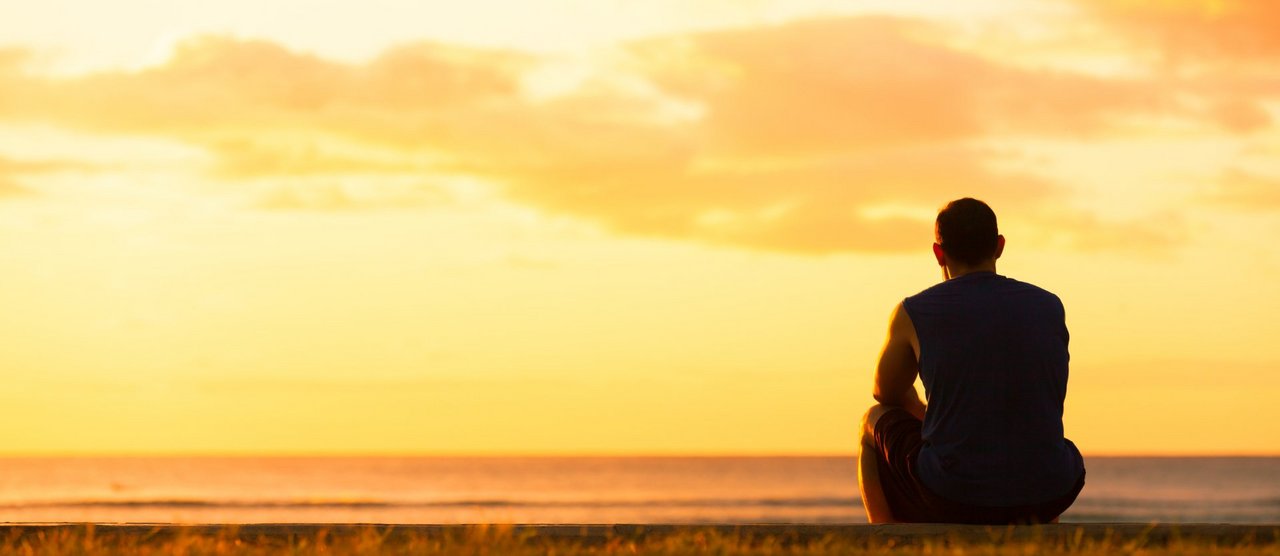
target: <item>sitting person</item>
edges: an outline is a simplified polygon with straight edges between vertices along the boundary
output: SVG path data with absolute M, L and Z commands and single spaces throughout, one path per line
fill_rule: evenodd
M 997 524 L 1054 522 L 1072 504 L 1084 485 L 1084 461 L 1074 444 L 1064 437 L 1062 415 L 1068 377 L 1068 335 L 1061 300 L 1046 290 L 996 274 L 995 264 L 1005 248 L 1005 238 L 998 233 L 995 213 L 982 201 L 966 198 L 951 202 L 937 215 L 933 251 L 945 281 L 903 300 L 895 309 L 876 372 L 873 396 L 879 402 L 864 416 L 859 473 L 860 490 L 870 523 L 925 522 Z M 925 388 L 927 406 L 913 387 L 918 373 Z

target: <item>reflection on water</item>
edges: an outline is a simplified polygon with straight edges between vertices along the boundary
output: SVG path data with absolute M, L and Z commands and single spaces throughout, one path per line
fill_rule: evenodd
M 693 458 L 78 458 L 0 459 L 0 521 L 465 523 L 474 522 L 572 523 L 747 523 L 752 522 L 865 523 L 857 493 L 854 457 L 754 458 L 697 457 Z M 1087 487 L 1063 521 L 1130 521 L 1280 523 L 1280 458 L 1087 458 Z

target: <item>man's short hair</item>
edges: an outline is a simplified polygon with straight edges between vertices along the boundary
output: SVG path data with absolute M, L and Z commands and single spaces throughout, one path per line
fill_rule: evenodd
M 948 203 L 937 215 L 935 230 L 936 238 L 947 257 L 963 264 L 973 266 L 994 258 L 997 247 L 998 230 L 996 216 L 993 210 L 984 202 L 971 198 L 963 198 Z

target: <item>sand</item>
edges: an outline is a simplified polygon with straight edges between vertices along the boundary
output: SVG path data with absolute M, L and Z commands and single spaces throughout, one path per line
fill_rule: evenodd
M 1146 546 L 1160 546 L 1187 541 L 1226 546 L 1244 544 L 1280 547 L 1280 525 L 1088 523 L 1033 526 L 978 526 L 939 524 L 845 525 L 600 525 L 397 525 L 375 524 L 248 524 L 242 525 L 92 524 L 93 534 L 100 536 L 135 536 L 158 540 L 185 535 L 233 535 L 243 539 L 277 539 L 316 538 L 319 534 L 334 538 L 366 534 L 373 528 L 384 538 L 459 538 L 473 536 L 477 529 L 502 529 L 503 535 L 535 540 L 575 542 L 584 545 L 601 544 L 623 539 L 640 541 L 700 531 L 744 540 L 771 539 L 786 544 L 806 544 L 825 538 L 854 545 L 912 545 L 936 543 L 982 544 L 1020 542 L 1079 542 L 1136 543 Z M 55 537 L 61 535 L 83 535 L 89 525 L 80 523 L 30 523 L 26 524 L 0 524 L 0 538 Z

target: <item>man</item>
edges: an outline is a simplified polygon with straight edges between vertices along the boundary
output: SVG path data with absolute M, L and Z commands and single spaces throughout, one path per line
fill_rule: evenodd
M 864 417 L 859 475 L 862 497 L 871 523 L 906 522 L 994 523 L 1052 523 L 1075 499 L 1084 484 L 1084 464 L 1077 447 L 1063 436 L 1062 415 L 1068 375 L 1068 336 L 1061 301 L 1049 291 L 996 274 L 995 264 L 1005 248 L 1005 238 L 998 233 L 995 213 L 982 201 L 966 198 L 951 202 L 937 215 L 933 251 L 945 281 L 904 300 L 896 307 L 876 372 L 873 396 L 878 402 Z M 913 385 L 919 373 L 929 404 L 921 401 Z

